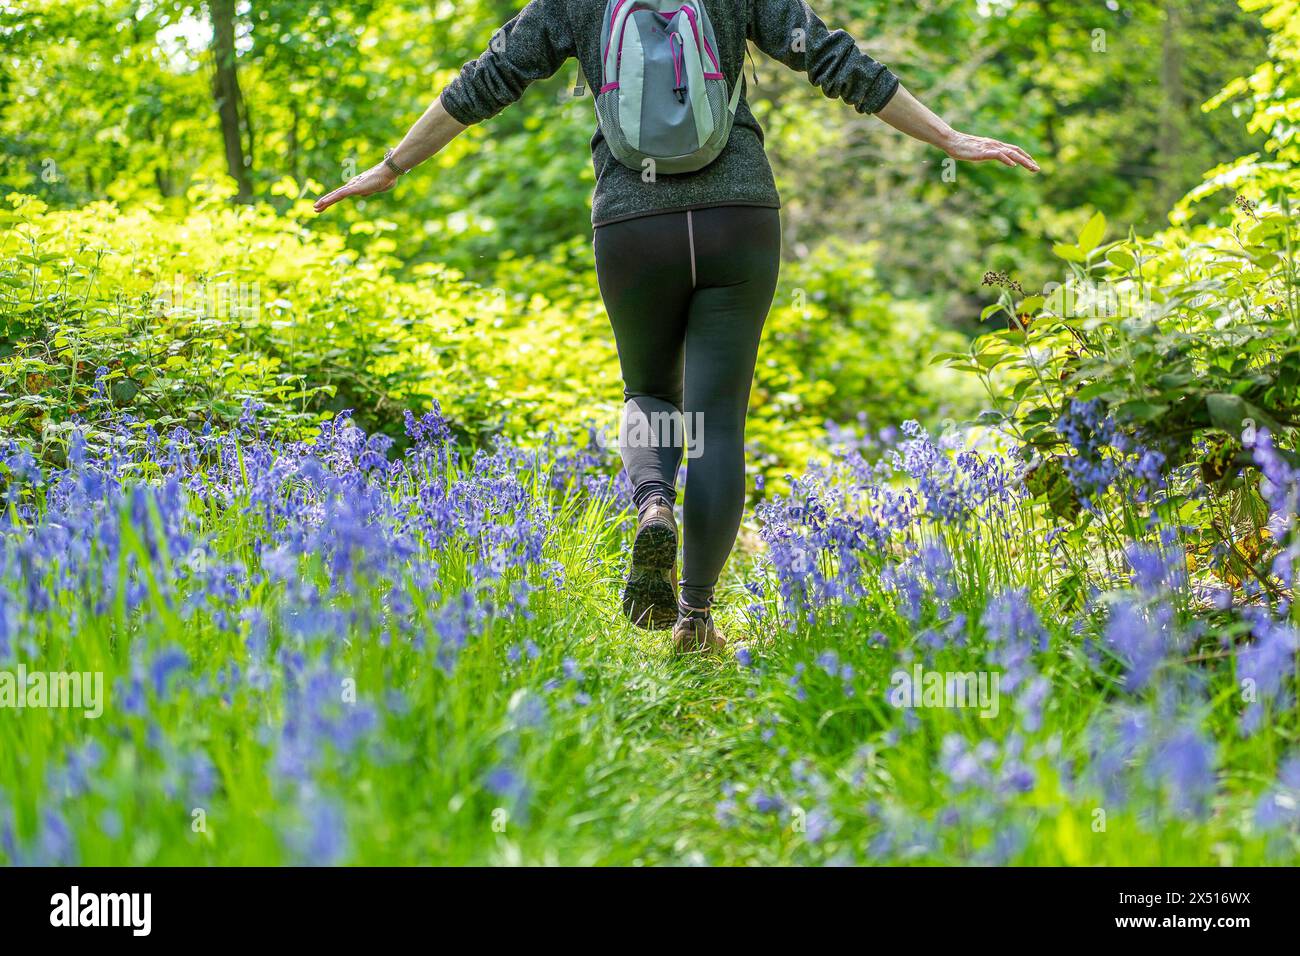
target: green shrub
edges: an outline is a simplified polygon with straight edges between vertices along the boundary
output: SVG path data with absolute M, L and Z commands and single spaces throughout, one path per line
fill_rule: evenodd
M 1114 494 L 1116 509 L 1096 507 L 1081 474 L 1090 468 L 1145 472 L 1146 477 L 1169 483 L 1160 498 L 1187 528 L 1185 546 L 1195 566 L 1209 553 L 1216 572 L 1236 585 L 1251 577 L 1268 590 L 1279 586 L 1267 572 L 1270 536 L 1251 449 L 1260 432 L 1267 429 L 1282 456 L 1293 459 L 1294 429 L 1300 422 L 1300 233 L 1294 212 L 1300 202 L 1300 171 L 1295 168 L 1300 101 L 1294 90 L 1294 64 L 1300 57 L 1300 23 L 1276 14 L 1288 5 L 1249 0 L 1250 9 L 1274 8 L 1265 21 L 1275 29 L 1270 64 L 1225 90 L 1224 97 L 1250 91 L 1255 99 L 1252 129 L 1268 132 L 1270 156 L 1249 155 L 1215 170 L 1172 211 L 1173 227 L 1148 238 L 1129 237 L 1105 244 L 1106 219 L 1097 212 L 1072 242 L 1054 247 L 1068 269 L 1066 280 L 1029 296 L 1013 277 L 991 272 L 985 282 L 1002 287 L 1001 300 L 984 313 L 1003 317 L 1006 328 L 978 338 L 964 352 L 939 354 L 934 360 L 978 375 L 992 403 L 978 420 L 1015 436 L 1027 461 L 1029 489 L 1059 518 L 1086 525 L 1097 519 L 1109 533 L 1136 536 L 1148 516 L 1144 498 Z M 1235 198 L 1225 207 L 1208 201 L 1227 189 Z
M 99 202 L 74 211 L 52 210 L 35 198 L 11 194 L 1 215 L 7 228 L 0 242 L 0 427 L 33 441 L 57 459 L 67 424 L 76 416 L 90 423 L 111 409 L 94 401 L 100 389 L 113 407 L 158 428 L 236 423 L 248 403 L 267 407 L 261 418 L 288 434 L 310 434 L 321 419 L 350 407 L 363 427 L 402 439 L 401 412 L 438 399 L 463 440 L 480 444 L 499 432 L 529 443 L 616 425 L 622 390 L 613 338 L 597 292 L 589 247 L 577 240 L 543 258 L 513 257 L 497 262 L 492 285 L 475 284 L 442 264 L 424 263 L 403 269 L 391 224 L 381 219 L 353 226 L 351 239 L 310 229 L 310 205 L 300 201 L 285 215 L 265 205 L 231 206 L 220 192 L 195 190 L 184 216 Z M 863 416 L 877 426 L 910 417 L 933 418 L 953 391 L 942 370 L 927 369 L 922 356 L 954 335 L 939 332 L 917 304 L 891 301 L 861 262 L 870 251 L 846 247 L 790 264 L 774 309 L 754 390 L 751 438 L 761 469 L 777 477 L 824 453 L 823 424 Z M 285 182 L 282 193 L 297 195 L 297 185 Z

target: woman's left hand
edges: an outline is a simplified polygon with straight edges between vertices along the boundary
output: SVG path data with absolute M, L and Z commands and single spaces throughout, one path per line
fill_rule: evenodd
M 356 176 L 343 186 L 319 198 L 314 205 L 315 211 L 319 213 L 346 198 L 366 196 L 390 190 L 395 184 L 398 177 L 385 163 L 379 163 Z

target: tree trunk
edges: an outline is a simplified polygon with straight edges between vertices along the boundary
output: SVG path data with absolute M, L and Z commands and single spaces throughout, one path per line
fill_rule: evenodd
M 228 172 L 236 182 L 238 189 L 235 201 L 247 203 L 253 198 L 248 158 L 244 146 L 244 137 L 247 129 L 237 71 L 234 23 L 235 0 L 208 0 L 213 31 L 212 51 L 214 62 L 212 91 L 219 118 Z
M 1183 53 L 1181 45 L 1182 21 L 1181 0 L 1165 0 L 1161 53 L 1161 103 L 1158 148 L 1160 152 L 1159 166 L 1162 170 L 1161 197 L 1163 208 L 1170 208 L 1181 196 L 1183 191 L 1181 173 L 1184 165 L 1181 151 L 1182 141 L 1182 126 L 1185 120 L 1186 100 L 1183 78 Z
M 1055 157 L 1060 151 L 1057 127 L 1057 121 L 1060 110 L 1060 106 L 1055 95 L 1055 88 L 1049 83 L 1042 83 L 1039 94 L 1048 101 L 1049 107 L 1044 117 L 1044 134 L 1047 145 L 1047 156 Z M 1045 62 L 1050 62 L 1054 59 L 1053 55 L 1054 51 L 1050 29 L 1043 29 L 1042 34 L 1042 57 Z M 1039 9 L 1043 22 L 1050 25 L 1053 21 L 1055 14 L 1051 7 L 1051 0 L 1040 0 Z
M 298 96 L 291 96 L 291 123 L 289 133 L 289 142 L 288 146 L 290 175 L 296 183 L 300 181 L 299 164 L 300 142 L 299 136 L 300 116 L 300 108 Z

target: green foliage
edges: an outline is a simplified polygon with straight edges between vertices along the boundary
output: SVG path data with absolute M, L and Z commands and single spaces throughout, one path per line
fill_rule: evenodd
M 1171 204 L 1225 155 L 1238 155 L 1262 145 L 1262 134 L 1249 132 L 1229 113 L 1198 115 L 1195 107 L 1265 53 L 1267 36 L 1256 17 L 1228 3 L 1198 4 L 1185 0 L 1129 0 L 1113 4 L 1020 0 L 1013 3 L 948 2 L 919 5 L 886 5 L 858 2 L 812 4 L 828 22 L 840 22 L 861 39 L 864 48 L 891 65 L 911 91 L 957 128 L 1018 143 L 1040 160 L 1042 174 L 1016 176 L 998 165 L 948 167 L 939 152 L 895 134 L 872 118 L 846 114 L 842 103 L 809 95 L 805 78 L 760 60 L 760 83 L 750 97 L 768 131 L 769 149 L 786 202 L 787 232 L 793 242 L 814 246 L 832 235 L 879 243 L 876 265 L 884 287 L 900 297 L 933 299 L 949 322 L 975 332 L 977 311 L 987 302 L 972 293 L 982 272 L 990 268 L 1032 274 L 1052 266 L 1049 237 L 1077 230 L 1090 215 L 1084 207 L 1100 208 L 1145 232 L 1162 227 Z
M 1011 175 L 1006 169 L 963 165 L 949 181 L 937 150 L 911 142 L 810 87 L 806 79 L 756 52 L 760 78 L 747 94 L 762 123 L 785 204 L 788 245 L 797 257 L 832 235 L 875 246 L 875 269 L 884 288 L 899 297 L 933 299 L 948 320 L 967 324 L 982 303 L 952 290 L 971 289 L 983 268 L 1045 264 L 1043 237 L 1079 225 L 1079 207 L 1090 203 L 1144 229 L 1159 225 L 1172 202 L 1218 159 L 1261 147 L 1265 133 L 1248 133 L 1225 112 L 1189 120 L 1195 107 L 1264 53 L 1266 35 L 1256 16 L 1226 3 L 1198 5 L 1186 0 L 1128 0 L 1105 8 L 1046 0 L 991 3 L 957 0 L 919 6 L 824 0 L 814 5 L 829 25 L 845 27 L 956 127 L 1021 142 L 1043 161 L 1044 176 Z M 0 66 L 0 184 L 63 206 L 100 199 L 181 202 L 190 185 L 228 176 L 210 80 L 213 56 L 209 5 L 190 2 L 34 0 L 0 10 L 0 40 L 11 53 Z M 246 126 L 242 138 L 255 197 L 286 209 L 294 199 L 274 192 L 279 182 L 336 184 L 377 160 L 464 62 L 478 55 L 520 3 L 482 0 L 435 5 L 396 0 L 331 5 L 305 0 L 236 5 L 237 63 Z M 330 213 L 343 227 L 382 216 L 399 228 L 405 261 L 438 261 L 489 284 L 499 256 L 546 256 L 558 244 L 589 237 L 591 96 L 573 97 L 577 68 L 572 63 L 492 121 L 467 133 L 392 194 Z
M 1295 3 L 1288 0 L 1238 0 L 1242 9 L 1258 16 L 1262 25 L 1270 31 L 1268 58 L 1249 76 L 1235 78 L 1204 107 L 1209 111 L 1246 94 L 1253 111 L 1249 124 L 1250 131 L 1267 135 L 1265 149 L 1279 160 L 1294 164 L 1300 161 L 1300 139 L 1297 135 L 1297 120 L 1300 116 L 1300 78 L 1300 19 Z
M 0 248 L 0 425 L 59 453 L 68 422 L 110 412 L 92 404 L 100 367 L 115 407 L 159 428 L 235 423 L 248 402 L 269 407 L 264 417 L 288 434 L 308 434 L 320 419 L 349 407 L 363 426 L 402 439 L 402 413 L 437 397 L 464 439 L 480 445 L 499 432 L 527 441 L 614 428 L 622 402 L 616 351 L 595 284 L 587 244 L 575 241 L 543 258 L 517 256 L 501 260 L 491 284 L 479 285 L 434 262 L 402 270 L 391 222 L 358 223 L 349 239 L 313 229 L 305 200 L 282 213 L 268 205 L 230 206 L 223 192 L 194 191 L 185 216 L 100 203 L 65 213 L 30 197 L 10 196 Z M 790 269 L 769 333 L 753 399 L 752 442 L 760 468 L 775 478 L 823 453 L 823 422 L 863 415 L 878 426 L 903 418 L 931 419 L 943 409 L 931 393 L 940 383 L 918 358 L 951 335 L 938 332 L 917 305 L 892 302 L 850 250 L 839 250 Z
M 194 212 L 173 221 L 141 208 L 127 213 L 107 204 L 92 204 L 72 213 L 51 212 L 38 200 L 12 195 L 0 252 L 0 345 L 8 355 L 0 363 L 0 414 L 6 427 L 41 440 L 57 437 L 71 418 L 89 413 L 99 367 L 115 405 L 158 427 L 230 423 L 248 401 L 268 405 L 271 420 L 293 432 L 301 431 L 338 402 L 363 403 L 381 416 L 388 402 L 410 394 L 421 380 L 409 358 L 412 316 L 379 305 L 395 295 L 396 283 L 371 263 L 353 261 L 337 237 L 314 237 L 268 208 L 232 208 L 220 200 L 193 195 Z
M 1002 309 L 1011 328 L 981 337 L 959 361 L 968 369 L 1000 380 L 994 389 L 1009 396 L 1003 411 L 1026 443 L 1045 451 L 1064 444 L 1049 419 L 1064 412 L 1070 400 L 1100 401 L 1110 415 L 1152 436 L 1173 465 L 1185 461 L 1207 428 L 1239 434 L 1248 422 L 1276 431 L 1297 424 L 1296 412 L 1300 405 L 1300 320 L 1295 249 L 1299 234 L 1286 206 L 1259 207 L 1249 204 L 1230 225 L 1171 230 L 1150 239 L 1131 239 L 1099 247 L 1100 215 L 1074 244 L 1057 246 L 1073 272 L 1066 284 L 1017 302 L 1007 294 Z M 1298 194 L 1282 194 L 1284 203 L 1292 202 Z
M 1268 573 L 1265 522 L 1249 447 L 1262 429 L 1272 433 L 1282 455 L 1293 458 L 1294 430 L 1300 423 L 1300 231 L 1295 212 L 1300 200 L 1300 178 L 1293 163 L 1296 121 L 1300 119 L 1300 101 L 1289 94 L 1287 80 L 1264 83 L 1261 76 L 1291 76 L 1300 38 L 1293 20 L 1270 15 L 1265 20 L 1281 28 L 1269 47 L 1273 60 L 1247 83 L 1233 83 L 1212 106 L 1245 89 L 1255 90 L 1253 128 L 1269 134 L 1270 155 L 1253 155 L 1212 171 L 1174 209 L 1175 226 L 1145 239 L 1134 235 L 1106 244 L 1107 219 L 1096 212 L 1071 242 L 1058 242 L 1053 251 L 1066 264 L 1067 279 L 1026 297 L 1019 281 L 991 272 L 985 282 L 1002 287 L 999 302 L 984 312 L 1005 318 L 1006 328 L 980 337 L 964 352 L 939 355 L 935 360 L 980 377 L 992 404 L 979 421 L 1014 434 L 1028 463 L 1027 487 L 1053 514 L 1071 523 L 1098 521 L 1114 533 L 1132 533 L 1144 510 L 1122 501 L 1136 490 L 1121 479 L 1105 505 L 1080 510 L 1092 491 L 1066 475 L 1095 466 L 1112 474 L 1159 469 L 1173 483 L 1167 501 L 1189 527 L 1189 554 L 1218 554 L 1218 572 L 1234 584 L 1252 575 L 1266 588 L 1278 587 Z M 1095 419 L 1116 422 L 1129 437 L 1102 441 L 1079 430 L 1078 402 L 1096 407 Z M 1211 208 L 1209 200 L 1227 187 L 1236 195 L 1227 208 Z M 1106 463 L 1149 452 L 1159 456 L 1116 469 Z
M 832 241 L 808 257 L 786 265 L 768 323 L 756 373 L 754 400 L 746 435 L 774 471 L 783 460 L 800 464 L 825 457 L 823 425 L 828 421 L 879 430 L 913 418 L 928 422 L 971 413 L 979 398 L 972 384 L 944 370 L 927 367 L 926 357 L 939 350 L 959 347 L 963 337 L 938 327 L 923 304 L 897 300 L 882 290 L 871 265 L 877 249 Z

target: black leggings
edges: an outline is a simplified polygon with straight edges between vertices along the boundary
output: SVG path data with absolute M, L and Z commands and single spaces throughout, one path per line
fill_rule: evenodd
M 764 207 L 724 206 L 643 217 L 596 227 L 594 242 L 599 287 L 614 331 L 624 384 L 625 403 L 620 449 L 638 507 L 656 493 L 675 501 L 677 473 L 685 450 L 688 461 L 684 505 L 684 553 L 681 599 L 690 606 L 706 608 L 736 537 L 745 502 L 744 431 L 747 406 L 762 329 L 775 291 L 780 261 L 779 210 Z M 675 433 L 662 426 L 675 421 Z

